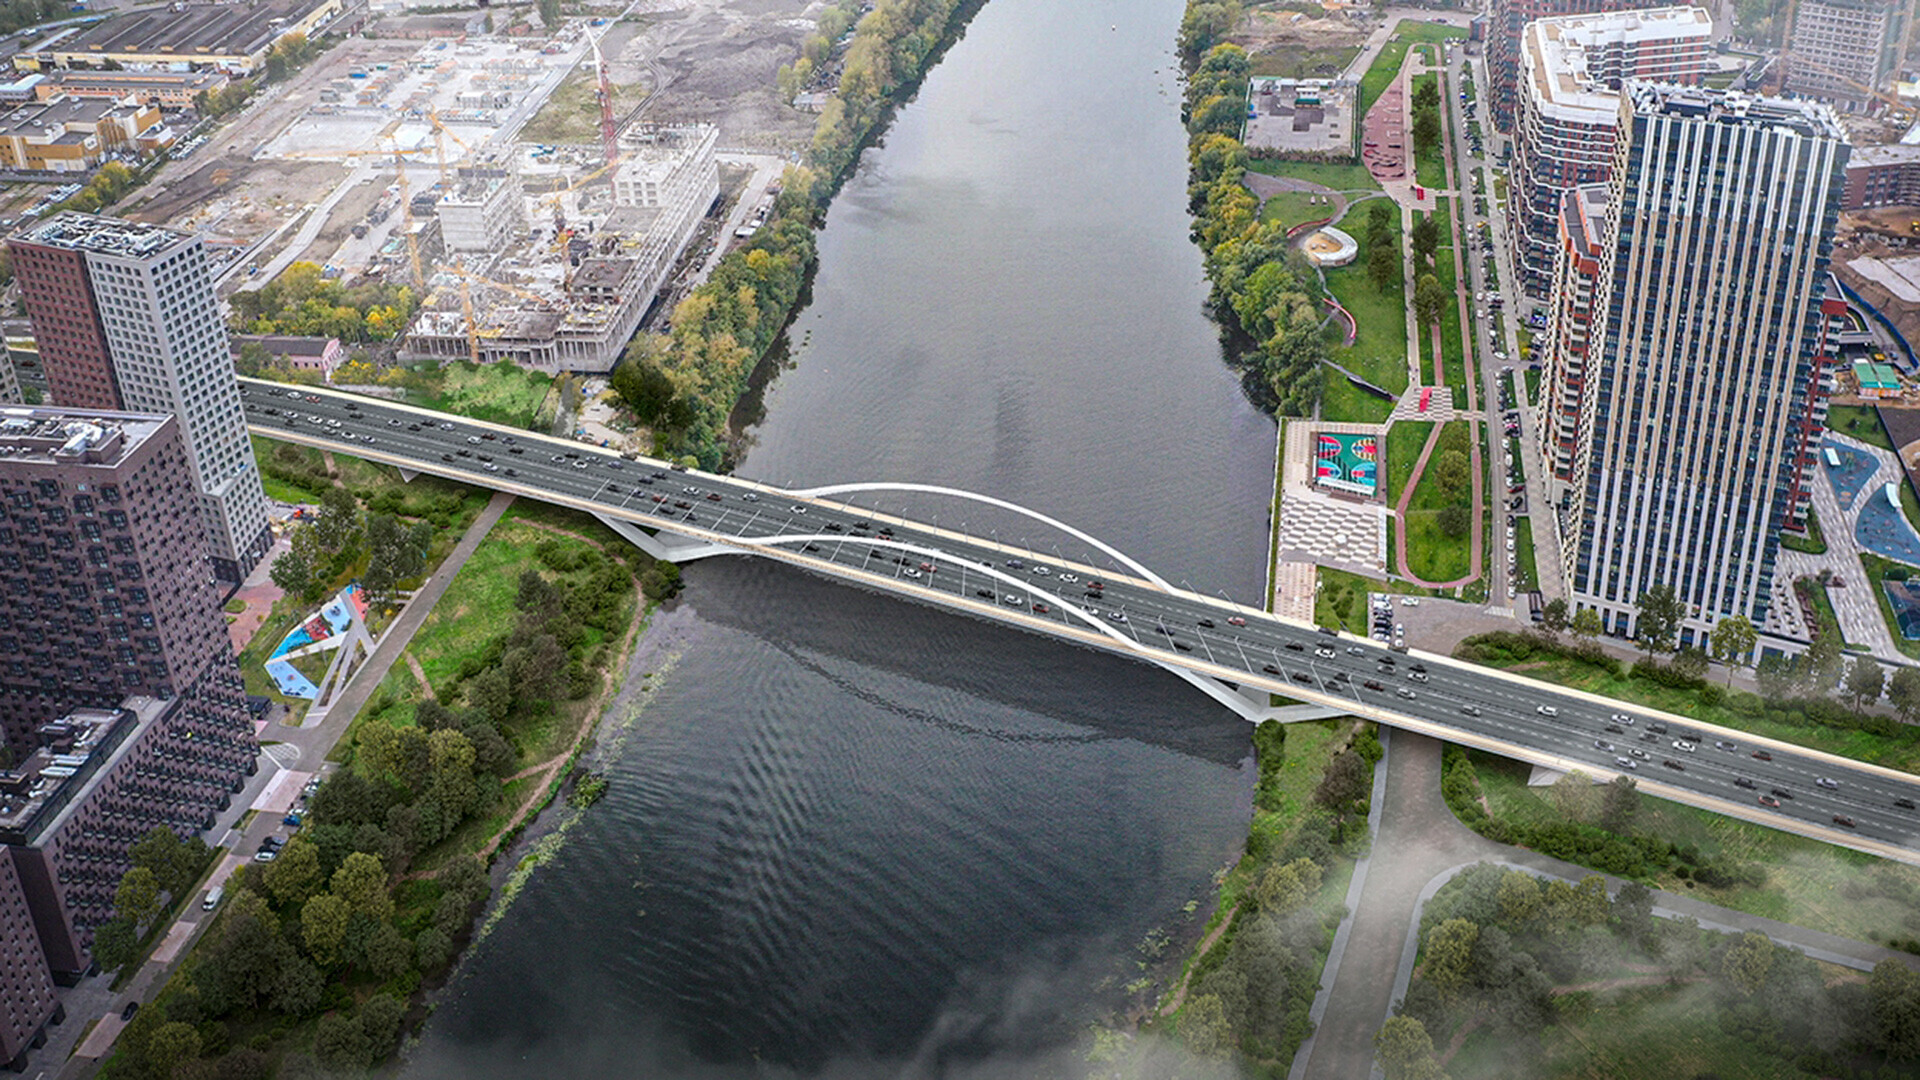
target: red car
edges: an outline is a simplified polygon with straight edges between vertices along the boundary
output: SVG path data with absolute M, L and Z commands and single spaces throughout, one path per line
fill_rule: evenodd
M 1751 755 L 1752 758 L 1764 761 L 1772 761 L 1772 755 L 1767 750 L 1756 750 Z
M 1229 625 L 1239 627 L 1244 627 L 1247 621 L 1241 617 L 1235 616 L 1230 617 L 1226 620 Z
M 1760 795 L 1758 798 L 1759 805 L 1771 808 L 1780 808 L 1780 803 L 1778 799 L 1770 795 Z

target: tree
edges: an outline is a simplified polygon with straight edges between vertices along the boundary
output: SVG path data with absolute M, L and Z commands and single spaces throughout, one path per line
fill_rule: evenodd
M 1709 666 L 1709 657 L 1702 649 L 1691 647 L 1683 647 L 1675 652 L 1670 665 L 1674 673 L 1693 679 L 1703 678 Z
M 1600 819 L 1601 827 L 1622 837 L 1630 836 L 1639 805 L 1635 781 L 1622 773 L 1608 784 L 1603 798 Z
M 1651 889 L 1643 883 L 1630 881 L 1623 884 L 1615 896 L 1612 905 L 1612 917 L 1619 932 L 1634 941 L 1644 943 L 1651 938 L 1656 926 L 1653 920 Z
M 282 850 L 276 860 L 266 866 L 264 873 L 265 886 L 279 904 L 290 906 L 303 906 L 321 884 L 322 876 L 318 847 L 303 837 L 295 837 Z
M 1422 214 L 1415 217 L 1410 232 L 1410 239 L 1415 256 L 1424 261 L 1431 260 L 1437 251 L 1439 240 L 1438 226 L 1431 215 Z
M 1888 698 L 1902 720 L 1910 723 L 1920 716 L 1920 669 L 1903 666 L 1894 672 L 1886 691 Z
M 1604 625 L 1600 616 L 1596 610 L 1591 608 L 1582 608 L 1574 613 L 1569 623 L 1569 630 L 1575 636 L 1589 641 L 1604 632 Z
M 129 860 L 136 866 L 146 867 L 153 873 L 160 888 L 171 895 L 180 896 L 191 885 L 206 862 L 208 849 L 199 839 L 184 841 L 166 826 L 156 826 L 145 834 L 129 848 Z
M 1212 1059 L 1224 1058 L 1232 1051 L 1233 1035 L 1221 998 L 1211 993 L 1195 997 L 1188 1002 L 1179 1022 L 1179 1032 L 1188 1050 L 1198 1057 Z
M 1569 624 L 1568 603 L 1564 598 L 1556 598 L 1544 604 L 1541 623 L 1542 629 L 1552 638 L 1567 630 Z
M 1385 199 L 1375 199 L 1369 204 L 1367 234 L 1369 243 L 1373 244 L 1376 238 L 1384 236 L 1390 227 L 1393 219 L 1393 213 L 1390 205 Z
M 1636 602 L 1637 616 L 1635 627 L 1638 640 L 1646 648 L 1649 659 L 1657 652 L 1671 651 L 1677 638 L 1680 623 L 1686 613 L 1684 605 L 1670 584 L 1660 583 L 1641 593 Z
M 1434 275 L 1429 273 L 1421 275 L 1416 284 L 1414 301 L 1416 318 L 1420 324 L 1431 324 L 1439 321 L 1451 296 Z
M 144 1058 L 153 1071 L 161 1076 L 171 1076 L 179 1065 L 199 1058 L 203 1045 L 201 1034 L 191 1025 L 178 1021 L 169 1021 L 155 1028 L 146 1041 Z
M 1533 875 L 1519 870 L 1507 870 L 1501 877 L 1497 898 L 1502 920 L 1511 924 L 1519 924 L 1529 921 L 1538 915 L 1542 907 L 1543 900 L 1539 883 Z
M 1886 686 L 1886 676 L 1879 664 L 1870 656 L 1862 654 L 1855 657 L 1847 669 L 1845 680 L 1846 689 L 1856 711 L 1860 710 L 1864 704 L 1876 703 Z
M 1842 641 L 1838 632 L 1823 632 L 1815 634 L 1804 656 L 1804 666 L 1800 669 L 1807 682 L 1808 688 L 1823 693 L 1832 689 L 1844 670 L 1845 660 Z
M 335 486 L 327 489 L 323 494 L 319 511 L 310 527 L 322 551 L 334 553 L 337 558 L 355 546 L 360 538 L 361 524 L 358 504 L 353 495 L 345 489 Z
M 148 867 L 134 866 L 124 873 L 115 892 L 114 909 L 116 916 L 129 918 L 135 927 L 149 923 L 160 914 L 160 887 L 156 875 Z
M 1458 992 L 1465 982 L 1472 963 L 1474 946 L 1480 936 L 1480 927 L 1466 919 L 1452 918 L 1437 925 L 1428 933 L 1423 977 L 1449 999 Z
M 1778 700 L 1790 696 L 1800 679 L 1796 659 L 1777 653 L 1769 653 L 1761 658 L 1755 667 L 1757 684 L 1763 698 Z
M 399 978 L 411 969 L 414 955 L 414 947 L 397 928 L 388 923 L 380 923 L 367 938 L 364 947 L 367 969 L 375 978 L 384 982 Z
M 1369 771 L 1363 759 L 1351 750 L 1343 750 L 1329 762 L 1321 782 L 1316 789 L 1313 799 L 1317 804 L 1339 813 L 1344 813 L 1358 800 L 1367 795 L 1370 785 Z
M 1389 1018 L 1376 1034 L 1374 1041 L 1377 1059 L 1386 1080 L 1447 1080 L 1434 1054 L 1430 1036 L 1421 1021 L 1409 1016 L 1402 1015 Z
M 1261 877 L 1254 891 L 1263 914 L 1281 915 L 1300 908 L 1310 901 L 1322 882 L 1322 868 L 1310 858 L 1301 857 L 1283 865 L 1272 866 Z
M 124 915 L 119 915 L 95 927 L 92 949 L 93 958 L 104 970 L 115 970 L 135 958 L 139 946 L 134 920 Z
M 1387 293 L 1401 285 L 1403 272 L 1401 254 L 1394 245 L 1382 243 L 1371 246 L 1368 255 L 1368 277 L 1380 292 Z
M 373 1060 L 380 1060 L 395 1048 L 406 1007 L 399 999 L 389 994 L 374 994 L 361 1007 L 360 1020 Z
M 1423 151 L 1438 144 L 1441 134 L 1441 123 L 1437 108 L 1420 108 L 1415 110 L 1412 133 L 1417 151 Z
M 1566 820 L 1585 823 L 1596 814 L 1596 801 L 1593 777 L 1581 770 L 1574 769 L 1561 776 L 1549 789 L 1550 800 Z
M 1723 972 L 1732 986 L 1744 996 L 1751 996 L 1767 984 L 1769 974 L 1773 966 L 1775 946 L 1766 935 L 1757 931 L 1747 931 L 1727 951 L 1723 959 Z
M 356 852 L 347 856 L 333 875 L 330 882 L 331 893 L 345 902 L 353 912 L 383 922 L 392 916 L 393 900 L 387 889 L 386 873 L 380 857 L 364 852 Z M 435 732 L 436 736 L 457 733 Z
M 1736 615 L 1720 620 L 1710 633 L 1709 646 L 1713 659 L 1726 665 L 1728 670 L 1727 683 L 1729 687 L 1734 673 L 1739 668 L 1745 666 L 1757 643 L 1757 630 L 1744 615 Z
M 371 1050 L 364 1027 L 358 1017 L 336 1012 L 321 1017 L 315 1031 L 314 1052 L 320 1063 L 334 1070 L 361 1070 L 371 1065 Z M 543 5 L 554 0 L 542 0 Z
M 314 586 L 315 568 L 305 549 L 306 545 L 293 544 L 278 556 L 271 565 L 269 575 L 272 583 L 288 594 L 303 598 Z
M 550 32 L 557 30 L 561 25 L 563 18 L 560 0 L 537 0 L 537 7 L 543 27 Z
M 1468 507 L 1454 504 L 1442 508 L 1436 515 L 1435 522 L 1442 534 L 1450 538 L 1458 539 L 1468 535 L 1472 524 L 1472 515 Z
M 424 972 L 430 973 L 446 963 L 451 956 L 452 944 L 447 934 L 434 926 L 429 926 L 421 931 L 415 941 L 416 965 Z
M 1437 77 L 1423 77 L 1417 82 L 1412 98 L 1413 104 L 1417 107 L 1431 107 L 1436 108 L 1440 105 L 1439 81 Z
M 1869 1011 L 1872 1021 L 1871 1033 L 1884 1053 L 1898 1062 L 1920 1056 L 1920 975 L 1900 960 L 1884 960 L 1875 966 L 1868 983 L 1867 994 Z
M 346 901 L 330 892 L 309 897 L 301 909 L 301 924 L 303 939 L 309 953 L 320 965 L 330 967 L 336 960 L 350 925 L 352 912 Z
M 1440 454 L 1433 464 L 1434 478 L 1444 492 L 1450 496 L 1458 496 L 1471 480 L 1470 458 L 1462 451 L 1449 449 Z

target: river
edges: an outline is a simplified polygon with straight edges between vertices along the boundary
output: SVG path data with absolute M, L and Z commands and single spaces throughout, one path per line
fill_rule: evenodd
M 1212 876 L 1242 844 L 1253 779 L 1246 725 L 1172 677 L 1129 662 L 847 588 L 772 564 L 722 558 L 688 567 L 684 599 L 655 618 L 604 729 L 599 762 L 613 783 L 467 958 L 409 1058 L 407 1074 L 425 1080 L 543 1076 L 724 1077 L 1032 1077 L 1071 1073 L 1071 1043 L 1111 988 L 1135 976 L 1135 949 L 1148 930 L 1207 912 Z M 884 479 L 953 485 L 1034 506 L 1110 541 L 1169 577 L 1256 603 L 1263 581 L 1275 428 L 1245 401 L 1201 306 L 1207 291 L 1184 211 L 1184 145 L 1172 48 L 1180 0 L 990 0 L 836 200 L 823 233 L 813 302 L 792 328 L 791 366 L 774 381 L 740 473 L 789 484 Z M 882 505 L 984 528 L 984 511 L 924 497 L 882 496 Z M 1003 515 L 999 535 L 1043 549 L 1070 541 Z

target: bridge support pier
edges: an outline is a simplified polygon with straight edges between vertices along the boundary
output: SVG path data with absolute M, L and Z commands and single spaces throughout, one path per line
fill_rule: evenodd
M 656 559 L 678 564 L 717 555 L 738 554 L 739 549 L 685 537 L 666 531 L 651 533 L 629 521 L 595 513 L 596 518 L 620 536 Z
M 402 467 L 398 469 L 403 481 L 409 483 L 419 475 L 417 470 Z

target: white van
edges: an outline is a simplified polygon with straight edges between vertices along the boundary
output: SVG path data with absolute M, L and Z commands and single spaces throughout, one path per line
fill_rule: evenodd
M 212 911 L 218 906 L 223 898 L 224 892 L 224 886 L 216 886 L 209 890 L 202 902 L 202 911 Z

